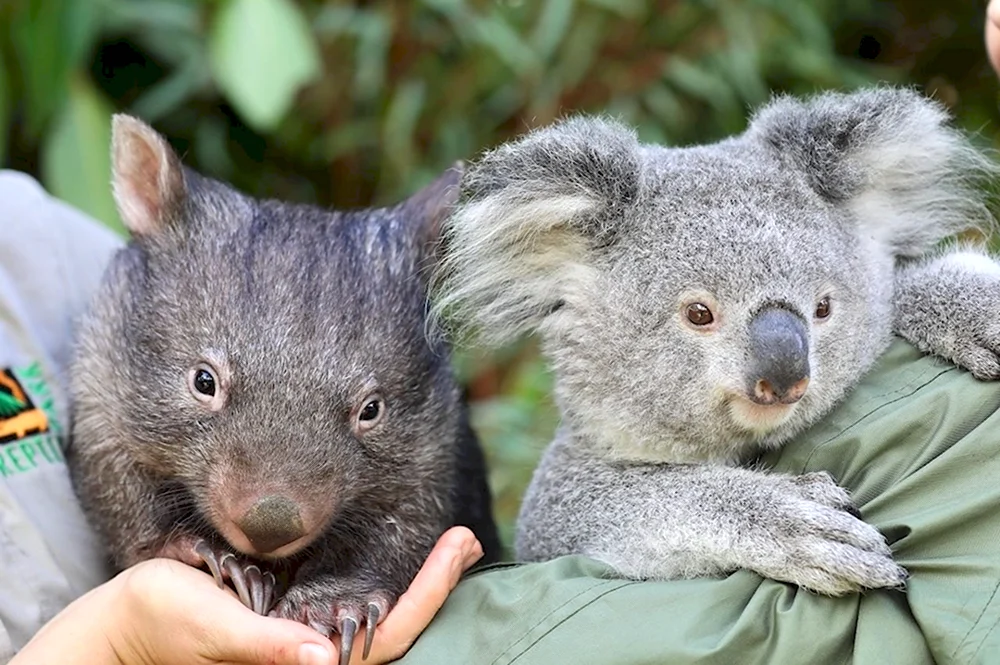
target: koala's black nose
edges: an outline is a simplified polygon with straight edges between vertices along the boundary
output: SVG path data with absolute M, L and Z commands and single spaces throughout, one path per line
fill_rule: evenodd
M 751 358 L 747 376 L 748 381 L 747 392 L 750 399 L 761 404 L 794 403 L 804 395 L 809 381 L 809 351 L 806 324 L 802 318 L 792 311 L 773 305 L 762 310 L 755 315 L 749 325 L 750 350 Z
M 261 499 L 249 509 L 238 523 L 239 526 L 257 552 L 264 554 L 271 552 L 305 535 L 304 528 L 297 503 L 286 497 L 271 495 Z

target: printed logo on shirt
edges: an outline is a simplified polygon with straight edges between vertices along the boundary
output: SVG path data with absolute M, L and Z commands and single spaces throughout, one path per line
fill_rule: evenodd
M 0 443 L 4 443 L 25 438 L 30 434 L 36 434 L 48 431 L 49 427 L 47 418 L 44 412 L 36 407 L 11 369 L 0 370 Z
M 58 436 L 60 431 L 56 417 L 53 398 L 44 380 L 39 362 L 25 367 L 0 369 L 0 477 L 5 477 L 32 470 L 45 463 L 55 464 L 64 462 Z

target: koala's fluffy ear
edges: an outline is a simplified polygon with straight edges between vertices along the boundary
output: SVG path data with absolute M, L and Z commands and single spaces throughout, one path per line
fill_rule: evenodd
M 185 195 L 184 175 L 180 160 L 164 138 L 149 126 L 136 118 L 122 114 L 115 114 L 112 121 L 112 186 L 119 213 L 125 225 L 135 238 L 159 234 L 176 215 Z
M 468 169 L 462 181 L 462 197 L 443 229 L 444 256 L 434 282 L 435 314 L 455 314 L 463 326 L 476 328 L 480 337 L 490 343 L 501 343 L 538 325 L 547 315 L 578 294 L 592 269 L 592 250 L 611 243 L 625 211 L 638 197 L 640 164 L 639 145 L 634 131 L 609 119 L 579 117 L 563 121 L 490 151 Z
M 979 180 L 996 173 L 996 166 L 970 143 L 961 132 L 948 125 L 949 117 L 943 106 L 909 89 L 879 87 L 851 94 L 826 93 L 805 101 L 779 96 L 755 115 L 747 134 L 760 139 L 801 168 L 813 188 L 829 201 L 849 206 L 855 213 L 864 234 L 875 239 L 897 255 L 917 255 L 956 232 L 992 223 Z

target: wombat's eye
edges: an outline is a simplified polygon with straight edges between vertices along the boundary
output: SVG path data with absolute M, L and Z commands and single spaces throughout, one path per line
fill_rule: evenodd
M 359 415 L 359 419 L 363 421 L 371 421 L 376 419 L 380 413 L 380 402 L 377 400 L 370 400 L 363 408 Z
M 213 410 L 220 408 L 224 402 L 222 388 L 215 369 L 205 363 L 200 363 L 190 369 L 188 373 L 188 384 L 189 390 L 194 398 L 208 406 Z
M 380 395 L 376 394 L 368 395 L 363 401 L 361 408 L 358 410 L 356 420 L 356 427 L 362 432 L 370 430 L 382 419 L 385 409 L 384 401 Z
M 215 378 L 209 370 L 205 369 L 197 369 L 193 382 L 195 390 L 199 393 L 210 397 L 215 395 Z
M 830 315 L 831 307 L 829 297 L 823 297 L 818 303 L 815 312 L 815 317 L 818 319 L 826 319 Z
M 686 307 L 686 314 L 688 321 L 697 326 L 703 326 L 711 324 L 715 319 L 709 307 L 701 303 L 692 303 Z

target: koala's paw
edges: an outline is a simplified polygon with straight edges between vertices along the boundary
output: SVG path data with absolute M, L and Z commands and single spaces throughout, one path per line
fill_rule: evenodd
M 936 351 L 932 346 L 929 350 L 963 368 L 967 370 L 980 380 L 1000 380 L 1000 333 L 989 338 L 985 338 L 981 341 L 976 339 L 958 340 L 950 344 L 943 351 Z
M 762 546 L 770 548 L 770 555 L 763 555 L 764 565 L 757 570 L 765 576 L 793 583 L 825 595 L 838 596 L 870 588 L 895 588 L 904 586 L 908 573 L 893 560 L 891 551 L 881 533 L 874 527 L 864 522 L 845 491 L 827 473 L 811 473 L 796 477 L 783 477 L 779 483 L 779 495 L 773 506 L 778 512 L 770 516 L 769 535 L 773 540 Z
M 1000 307 L 994 307 L 971 298 L 961 312 L 953 312 L 947 327 L 942 324 L 938 326 L 925 325 L 936 319 L 945 319 L 944 314 L 930 310 L 922 310 L 920 317 L 913 315 L 904 321 L 897 320 L 896 332 L 916 346 L 920 351 L 940 357 L 968 371 L 978 379 L 988 381 L 1000 379 Z
M 893 330 L 923 352 L 933 354 L 968 370 L 977 378 L 983 380 L 1000 380 L 1000 266 L 987 257 L 956 251 L 924 264 L 914 265 L 897 273 L 896 294 L 893 306 Z
M 274 600 L 276 583 L 274 575 L 269 571 L 262 571 L 258 565 L 240 559 L 231 551 L 217 547 L 202 538 L 189 535 L 181 535 L 173 538 L 161 547 L 156 556 L 174 559 L 198 568 L 207 567 L 221 589 L 224 588 L 227 580 L 231 582 L 242 603 L 258 614 L 266 614 Z
M 364 659 L 369 655 L 377 624 L 381 622 L 397 599 L 395 594 L 379 588 L 368 581 L 356 579 L 320 576 L 301 584 L 293 584 L 270 612 L 270 616 L 289 619 L 301 622 L 328 636 L 335 631 L 341 635 L 341 664 L 346 665 L 350 660 L 355 635 L 361 626 L 365 624 Z

